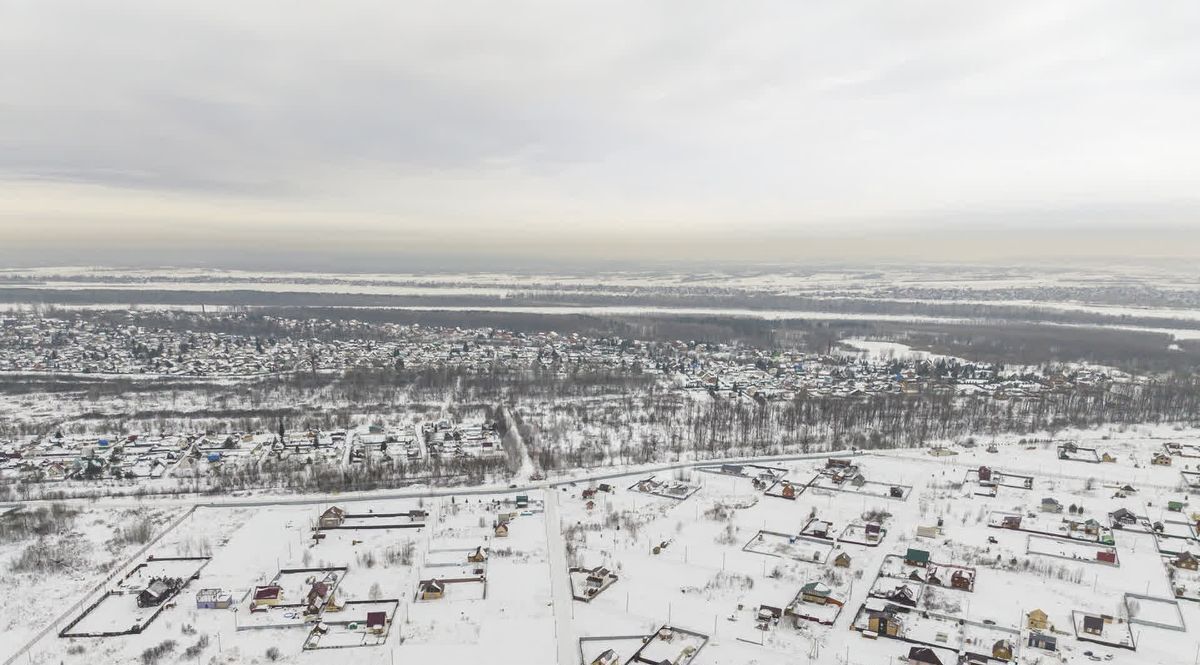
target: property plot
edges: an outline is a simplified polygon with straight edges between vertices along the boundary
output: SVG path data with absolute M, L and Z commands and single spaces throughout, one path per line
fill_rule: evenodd
M 1173 599 L 1157 598 L 1139 594 L 1125 593 L 1124 602 L 1129 618 L 1129 622 L 1171 630 L 1184 631 L 1186 628 L 1182 612 L 1177 601 Z
M 1058 446 L 1057 451 L 1058 458 L 1062 460 L 1086 462 L 1091 463 L 1099 463 L 1102 461 L 1099 453 L 1095 448 L 1078 446 L 1074 444 L 1068 443 L 1063 445 Z
M 1084 641 L 1132 650 L 1136 650 L 1136 642 L 1129 623 L 1121 619 L 1106 615 L 1085 613 L 1077 610 L 1072 610 L 1071 615 L 1076 639 Z
M 872 523 L 851 523 L 844 528 L 838 539 L 841 544 L 852 544 L 875 547 L 887 536 L 887 529 L 878 524 Z
M 1196 489 L 1200 489 L 1200 472 L 1190 471 L 1185 471 L 1181 470 L 1180 473 L 1185 483 L 1189 488 Z
M 957 618 L 946 617 L 928 612 L 911 612 L 905 616 L 903 636 L 906 640 L 932 646 L 939 646 L 958 650 L 964 641 L 963 626 Z
M 1013 488 L 1028 490 L 1032 489 L 1034 478 L 1031 476 L 997 471 L 993 471 L 991 475 L 992 483 L 996 485 Z
M 1187 458 L 1200 458 L 1200 446 L 1190 443 L 1185 443 L 1169 442 L 1164 444 L 1165 451 L 1169 454 Z
M 336 527 L 326 527 L 332 529 L 418 529 L 426 526 L 423 520 L 414 518 L 405 513 L 395 514 L 377 514 L 347 515 L 342 523 Z
M 827 561 L 833 549 L 833 542 L 773 531 L 760 530 L 742 549 L 747 552 L 792 559 L 798 561 L 821 564 Z
M 815 477 L 806 483 L 795 482 L 789 479 L 780 479 L 771 484 L 764 492 L 765 495 L 783 499 L 794 500 L 806 490 L 806 488 L 818 479 Z
M 305 642 L 304 649 L 321 649 L 378 646 L 386 643 L 400 601 L 394 599 L 377 601 L 351 601 L 346 603 L 334 620 L 327 615 L 314 627 Z
M 1026 553 L 1031 554 L 1037 554 L 1091 563 L 1113 566 L 1119 566 L 1116 548 L 1062 538 L 1030 534 L 1028 535 Z
M 578 639 L 582 663 L 612 665 L 629 662 L 628 658 L 643 645 L 646 636 L 638 635 L 600 636 L 582 637 Z
M 676 480 L 661 480 L 651 477 L 637 482 L 628 488 L 629 490 L 676 500 L 685 500 L 699 490 L 699 486 Z
M 866 480 L 864 476 L 858 475 L 841 480 L 822 474 L 814 479 L 811 486 L 815 488 L 858 494 L 880 498 L 899 500 L 906 500 L 913 490 L 911 486 Z
M 203 568 L 210 560 L 206 557 L 150 559 L 134 568 L 109 591 L 85 610 L 59 633 L 59 637 L 98 637 L 137 634 L 146 629 L 163 610 L 170 606 L 177 595 Z
M 786 476 L 788 470 L 784 468 L 758 465 L 754 464 L 725 464 L 718 466 L 701 467 L 697 470 L 702 472 L 746 478 L 765 483 L 769 485 Z
M 686 665 L 692 662 L 708 640 L 706 635 L 671 626 L 664 626 L 648 639 L 629 662 L 634 663 L 671 663 L 675 665 Z
M 886 600 L 904 606 L 914 607 L 919 603 L 925 585 L 921 581 L 902 579 L 885 576 L 878 576 L 869 592 L 869 596 Z
M 787 607 L 787 613 L 801 621 L 809 621 L 826 625 L 832 625 L 837 621 L 845 602 L 842 598 L 846 597 L 845 593 L 840 591 L 835 593 L 833 589 L 821 582 L 809 582 L 800 587 L 800 591 Z
M 569 568 L 569 577 L 573 599 L 578 601 L 589 602 L 594 598 L 607 589 L 618 580 L 618 576 L 605 567 L 599 566 L 592 568 Z
M 487 583 L 485 577 L 479 576 L 470 577 L 432 578 L 422 580 L 418 585 L 414 601 L 420 603 L 436 602 L 481 600 L 486 598 Z

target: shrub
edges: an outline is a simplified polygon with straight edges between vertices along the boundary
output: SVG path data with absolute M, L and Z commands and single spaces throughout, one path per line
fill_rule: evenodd
M 166 640 L 155 646 L 148 648 L 141 653 L 141 660 L 144 665 L 153 665 L 159 662 L 160 659 L 175 650 L 177 643 L 173 640 Z

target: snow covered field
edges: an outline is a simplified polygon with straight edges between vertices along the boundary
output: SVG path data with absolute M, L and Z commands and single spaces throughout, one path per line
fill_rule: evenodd
M 202 662 L 265 662 L 268 647 L 278 648 L 279 662 L 341 663 L 353 645 L 353 659 L 364 664 L 440 660 L 447 662 L 561 663 L 560 651 L 594 658 L 610 647 L 625 661 L 664 625 L 681 629 L 667 650 L 702 643 L 695 664 L 850 662 L 856 665 L 892 661 L 918 642 L 950 654 L 1010 642 L 1023 663 L 1041 652 L 1028 647 L 1026 614 L 1038 608 L 1059 631 L 1059 649 L 1077 662 L 1084 650 L 1112 653 L 1115 663 L 1175 662 L 1195 644 L 1189 631 L 1200 624 L 1200 605 L 1184 599 L 1172 604 L 1171 557 L 1160 555 L 1159 546 L 1200 552 L 1193 536 L 1164 522 L 1161 539 L 1148 527 L 1111 529 L 1119 567 L 1094 562 L 1100 543 L 1062 538 L 1061 523 L 1094 521 L 1108 529 L 1122 508 L 1147 522 L 1188 520 L 1192 509 L 1168 510 L 1168 503 L 1188 501 L 1181 474 L 1192 461 L 1177 456 L 1172 467 L 1148 463 L 1165 442 L 1200 443 L 1196 430 L 1156 427 L 1061 432 L 1056 440 L 997 438 L 994 453 L 946 442 L 953 455 L 934 456 L 924 449 L 851 456 L 855 474 L 911 486 L 904 499 L 828 490 L 800 492 L 793 501 L 765 495 L 755 476 L 681 469 L 658 477 L 697 488 L 683 498 L 630 490 L 652 474 L 638 469 L 604 481 L 613 491 L 590 491 L 597 485 L 582 479 L 539 488 L 420 498 L 329 497 L 302 504 L 196 508 L 130 566 L 153 556 L 212 556 L 201 572 L 142 634 L 104 638 L 58 638 L 52 630 L 21 659 L 29 663 L 140 662 L 144 651 L 173 641 L 167 663 L 196 657 Z M 318 516 L 335 504 L 354 514 L 429 511 L 422 529 L 322 529 L 319 542 L 312 537 Z M 313 574 L 279 572 L 324 567 L 344 568 L 336 593 L 343 609 L 323 611 L 326 628 L 317 641 L 302 608 Z M 907 587 L 917 612 L 902 614 L 898 639 L 866 639 L 852 629 L 900 587 Z M 40 621 L 6 603 L 2 618 L 16 635 L 31 635 L 106 576 L 98 570 L 43 606 Z M 555 586 L 570 566 L 607 567 L 618 579 L 588 602 L 563 600 Z M 1112 616 L 1104 636 L 1119 635 L 1131 619 L 1136 651 L 1074 640 L 1073 616 Z M 800 461 L 762 460 L 802 484 L 829 477 L 824 457 Z M 1033 477 L 1032 488 L 998 486 L 995 497 L 976 494 L 983 465 L 999 474 Z M 1096 464 L 1058 458 L 1057 448 L 1066 439 L 1097 449 L 1118 461 Z M 283 607 L 250 613 L 251 592 L 275 579 L 283 588 Z M 836 540 L 849 524 L 864 531 L 867 524 L 883 525 L 879 546 Z M 196 593 L 210 587 L 230 592 L 234 609 L 198 609 Z M 442 597 L 420 597 L 421 580 L 463 578 L 480 572 L 485 581 L 449 582 Z M 387 617 L 385 633 L 365 633 L 366 613 L 378 605 Z M 817 562 L 785 552 L 799 543 L 826 551 Z M 107 533 L 115 527 L 100 512 L 81 521 Z M 774 533 L 761 546 L 780 556 L 766 556 L 749 546 L 762 531 Z M 1021 529 L 998 527 L 996 515 L 1022 516 Z M 971 583 L 960 588 L 949 579 L 958 571 L 972 571 Z M 1053 513 L 1042 510 L 1046 497 L 1075 510 Z M 38 601 L 33 589 L 19 592 L 23 608 Z M 828 529 L 830 541 L 801 535 L 806 531 Z M 261 628 L 260 616 L 292 627 Z M 548 535 L 561 533 L 566 546 L 551 545 Z M 125 621 L 106 610 L 97 620 Z M 924 552 L 923 566 L 903 561 Z M 349 518 L 347 528 L 369 520 Z M 113 568 L 117 580 L 129 569 Z M 25 639 L 10 641 L 14 653 Z

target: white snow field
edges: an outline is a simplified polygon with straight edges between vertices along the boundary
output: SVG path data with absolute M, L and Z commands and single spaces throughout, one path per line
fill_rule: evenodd
M 894 661 L 919 644 L 944 654 L 989 652 L 1004 642 L 1022 662 L 1049 662 L 1053 655 L 1029 646 L 1028 612 L 1045 611 L 1067 662 L 1082 662 L 1084 650 L 1111 657 L 1114 663 L 1185 663 L 1195 650 L 1200 604 L 1175 597 L 1173 551 L 1200 552 L 1191 531 L 1165 527 L 1195 518 L 1182 473 L 1196 464 L 1177 455 L 1169 467 L 1148 462 L 1169 441 L 1196 443 L 1195 431 L 1159 428 L 1072 432 L 1031 444 L 997 438 L 996 448 L 949 446 L 957 454 L 933 456 L 925 449 L 842 456 L 857 469 L 827 468 L 827 458 L 760 460 L 796 482 L 835 486 L 839 477 L 912 486 L 904 499 L 827 489 L 801 492 L 794 501 L 766 495 L 752 476 L 700 472 L 701 463 L 671 472 L 670 478 L 699 488 L 684 500 L 627 489 L 654 472 L 644 468 L 596 481 L 579 478 L 481 494 L 449 490 L 437 497 L 327 496 L 294 506 L 255 496 L 255 506 L 234 506 L 235 499 L 189 511 L 187 500 L 164 501 L 157 524 L 172 527 L 138 557 L 134 547 L 116 552 L 122 564 L 84 574 L 72 585 L 55 585 L 34 576 L 14 589 L 0 616 L 13 638 L 3 648 L 27 663 L 139 663 L 148 649 L 169 645 L 162 662 L 269 662 L 268 649 L 284 663 L 402 662 L 589 663 L 611 647 L 623 664 L 653 635 L 644 652 L 704 664 L 848 662 L 857 665 Z M 128 570 L 149 557 L 211 556 L 201 571 L 141 633 L 117 637 L 58 637 L 79 611 L 60 616 L 72 603 L 96 600 L 89 587 L 112 591 Z M 348 527 L 369 523 L 355 514 L 428 511 L 423 528 L 324 529 L 312 539 L 319 516 L 332 505 L 346 509 Z M 567 568 L 605 566 L 618 579 L 588 602 L 572 600 Z M 898 634 L 871 639 L 871 610 L 884 610 L 899 586 L 908 589 L 914 608 L 898 614 Z M 1134 520 L 1111 531 L 1117 565 L 1096 561 L 1095 552 L 1109 548 L 1073 530 L 1091 521 L 1107 529 L 1124 509 Z M 1031 490 L 1001 484 L 993 496 L 980 495 L 979 469 L 985 466 L 996 473 L 1033 476 Z M 1110 454 L 1117 462 L 1091 463 L 1058 459 L 1057 446 L 1067 438 Z M 308 592 L 324 571 L 338 571 L 334 602 L 306 615 Z M 1091 643 L 1076 639 L 1072 616 L 1109 616 L 1104 633 Z M 280 606 L 250 611 L 254 589 L 276 580 L 284 590 Z M 195 600 L 200 589 L 223 589 L 233 599 L 229 609 L 199 609 Z M 98 502 L 76 522 L 111 530 Z M 103 604 L 91 621 L 104 625 L 128 622 Z M 443 595 L 424 595 L 422 580 L 443 580 Z M 369 611 L 386 617 L 378 633 L 367 627 Z M 865 536 L 869 524 L 882 524 L 882 537 L 873 544 Z M 47 625 L 51 629 L 24 652 L 21 646 Z M 1042 510 L 1047 497 L 1066 507 L 1060 512 Z M 1021 516 L 1020 527 L 1003 526 L 1001 516 Z M 1136 650 L 1116 646 L 1128 633 Z M 780 534 L 754 545 L 758 533 Z M 1180 586 L 1195 573 L 1179 570 Z M 956 573 L 971 580 L 959 589 Z

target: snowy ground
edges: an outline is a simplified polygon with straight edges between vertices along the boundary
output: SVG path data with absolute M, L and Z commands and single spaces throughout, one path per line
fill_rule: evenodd
M 862 475 L 912 487 L 905 500 L 839 491 L 803 492 L 793 501 L 763 495 L 748 477 L 680 470 L 671 475 L 699 489 L 683 500 L 626 489 L 650 475 L 643 469 L 607 481 L 616 491 L 595 493 L 591 510 L 582 496 L 586 481 L 527 492 L 531 505 L 517 509 L 514 492 L 453 497 L 365 500 L 348 505 L 353 513 L 429 510 L 424 529 L 332 529 L 315 545 L 310 526 L 329 503 L 197 509 L 148 550 L 154 556 L 212 556 L 211 561 L 143 634 L 99 639 L 44 637 L 23 660 L 31 663 L 138 662 L 147 648 L 175 641 L 170 662 L 183 661 L 190 646 L 200 662 L 264 662 L 268 647 L 279 649 L 279 662 L 330 663 L 448 662 L 559 663 L 614 647 L 625 660 L 662 625 L 675 626 L 707 637 L 696 664 L 890 662 L 912 645 L 892 639 L 868 640 L 848 629 L 872 590 L 887 594 L 902 584 L 914 589 L 922 612 L 909 615 L 901 635 L 948 650 L 981 648 L 1010 636 L 1022 662 L 1034 662 L 1038 652 L 1025 648 L 1024 614 L 1037 607 L 1048 614 L 1069 661 L 1083 662 L 1083 650 L 1113 654 L 1113 663 L 1183 662 L 1195 650 L 1200 604 L 1182 599 L 1177 606 L 1185 631 L 1129 622 L 1127 593 L 1169 601 L 1137 599 L 1135 619 L 1173 625 L 1173 591 L 1158 544 L 1200 552 L 1189 530 L 1177 527 L 1194 512 L 1180 475 L 1197 461 L 1176 457 L 1171 466 L 1150 466 L 1150 457 L 1168 441 L 1199 444 L 1198 431 L 1161 426 L 1061 433 L 1053 440 L 996 439 L 997 453 L 948 443 L 956 455 L 934 457 L 920 449 L 855 457 Z M 288 568 L 347 567 L 337 591 L 345 600 L 395 602 L 389 631 L 379 646 L 304 651 L 310 629 L 299 616 L 289 628 L 250 628 L 247 594 Z M 67 605 L 87 595 L 113 569 L 78 572 L 72 583 L 29 577 L 30 589 L 17 588 L 19 603 L 3 605 L 10 653 Z M 1095 520 L 1104 526 L 1120 507 L 1178 537 L 1158 539 L 1146 528 L 1113 530 L 1118 567 L 1093 561 L 1099 545 L 994 527 L 996 514 L 1021 515 L 1025 528 L 1058 536 L 1062 519 Z M 837 617 L 832 628 L 790 618 L 759 624 L 759 607 L 787 608 L 807 582 L 821 582 L 844 607 L 804 613 Z M 1137 652 L 1075 641 L 1072 614 L 1112 615 L 1114 635 L 1132 625 Z M 973 592 L 907 579 L 915 568 L 897 563 L 910 548 L 926 550 L 943 577 L 960 565 L 975 569 Z M 878 547 L 798 537 L 813 518 L 832 523 L 831 539 L 847 526 L 882 518 L 886 533 Z M 479 546 L 487 550 L 485 581 L 448 586 L 445 598 L 415 602 L 419 580 L 473 572 L 464 556 Z M 589 603 L 570 601 L 567 566 L 609 567 L 620 579 Z M 773 548 L 822 543 L 829 555 L 817 563 L 743 550 L 761 532 L 775 532 Z M 80 534 L 99 548 L 120 520 L 96 503 L 75 519 Z M 976 495 L 978 467 L 1034 478 L 1031 490 L 1001 486 L 994 497 Z M 1067 439 L 1109 453 L 1118 461 L 1098 464 L 1058 459 L 1057 447 Z M 332 629 L 323 640 L 328 645 L 364 641 L 346 627 L 361 607 L 323 616 Z M 232 591 L 237 610 L 197 610 L 194 596 L 201 587 Z M 798 484 L 813 480 L 824 461 L 770 462 Z M 307 581 L 284 575 L 287 602 L 299 602 Z M 1039 506 L 1049 496 L 1082 512 L 1042 513 Z M 498 537 L 492 527 L 502 514 L 512 514 L 507 537 Z M 917 526 L 936 527 L 941 533 L 918 539 Z M 123 561 L 139 548 L 120 548 L 112 558 Z M 1167 501 L 1188 501 L 1182 511 L 1167 511 Z M 833 565 L 842 552 L 851 557 L 848 568 Z M 164 524 L 177 514 L 166 510 L 155 519 Z M 20 544 L 0 549 L 11 560 Z M 1034 539 L 1039 553 L 1026 553 Z

